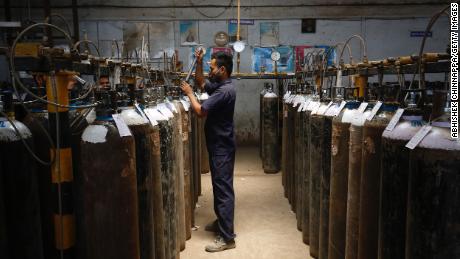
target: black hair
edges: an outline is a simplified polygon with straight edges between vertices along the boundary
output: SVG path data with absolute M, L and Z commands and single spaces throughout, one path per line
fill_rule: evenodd
M 218 51 L 220 52 L 213 53 L 211 57 L 211 59 L 216 59 L 216 63 L 219 68 L 222 66 L 224 66 L 228 74 L 228 76 L 231 76 L 233 68 L 233 57 L 232 55 L 222 51 Z

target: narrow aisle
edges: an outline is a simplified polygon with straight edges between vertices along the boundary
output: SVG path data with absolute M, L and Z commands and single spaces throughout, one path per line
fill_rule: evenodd
M 235 214 L 236 248 L 222 252 L 212 254 L 204 251 L 205 246 L 214 240 L 214 234 L 204 231 L 204 226 L 214 219 L 212 191 L 210 174 L 202 175 L 202 195 L 197 203 L 201 206 L 196 210 L 195 219 L 198 230 L 192 232 L 192 239 L 187 241 L 186 248 L 181 254 L 181 259 L 199 259 L 203 258 L 236 259 L 308 259 L 308 247 L 303 244 L 301 233 L 297 230 L 295 217 L 286 198 L 284 197 L 281 182 L 281 173 L 270 175 L 264 174 L 257 148 L 239 147 L 236 157 L 234 185 L 236 198 L 236 205 Z

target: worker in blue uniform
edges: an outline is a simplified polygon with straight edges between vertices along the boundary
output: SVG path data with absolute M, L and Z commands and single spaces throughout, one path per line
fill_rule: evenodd
M 214 53 L 211 58 L 209 76 L 209 81 L 206 81 L 203 74 L 203 54 L 201 50 L 196 50 L 195 55 L 197 60 L 197 64 L 195 74 L 195 83 L 202 91 L 206 91 L 210 97 L 201 104 L 197 100 L 190 85 L 185 82 L 180 83 L 182 90 L 189 98 L 194 112 L 200 117 L 207 117 L 205 125 L 205 132 L 207 148 L 209 153 L 209 159 L 214 199 L 214 210 L 217 218 L 214 222 L 207 225 L 205 229 L 208 231 L 214 231 L 217 235 L 216 240 L 210 245 L 206 246 L 206 251 L 211 252 L 217 252 L 235 248 L 234 218 L 235 198 L 233 184 L 235 153 L 236 148 L 234 130 L 234 113 L 236 94 L 235 88 L 230 77 L 233 69 L 233 57 L 229 54 L 222 52 Z

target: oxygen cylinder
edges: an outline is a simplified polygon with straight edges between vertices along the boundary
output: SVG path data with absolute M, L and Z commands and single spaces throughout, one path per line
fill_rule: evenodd
M 363 113 L 358 113 L 352 120 L 349 130 L 350 134 L 349 153 L 348 173 L 347 204 L 346 227 L 345 259 L 356 259 L 358 255 L 359 216 L 360 189 L 361 173 L 362 143 L 362 136 L 363 126 L 375 103 L 369 103 Z
M 318 97 L 315 97 L 306 108 L 310 115 L 310 127 L 309 144 L 310 152 L 309 156 L 310 166 L 310 185 L 309 191 L 310 195 L 309 206 L 309 221 L 310 225 L 309 232 L 310 256 L 318 258 L 319 254 L 320 213 L 321 207 L 321 183 L 323 167 L 323 161 L 322 163 L 325 141 L 328 134 L 324 128 L 324 115 L 312 114 L 313 109 L 317 110 L 319 105 L 324 107 L 324 104 L 320 103 Z
M 260 92 L 259 101 L 260 99 L 259 112 L 259 154 L 262 160 L 263 158 L 263 150 L 264 146 L 263 139 L 264 134 L 263 131 L 264 130 L 263 127 L 264 126 L 263 119 L 264 114 L 263 109 L 263 100 L 265 95 L 267 91 L 270 87 L 273 89 L 273 85 L 270 83 L 266 82 L 265 84 L 264 82 L 264 89 Z
M 303 135 L 302 139 L 304 148 L 303 149 L 303 176 L 302 191 L 301 196 L 303 197 L 301 218 L 302 222 L 302 238 L 304 243 L 308 245 L 309 243 L 310 221 L 310 145 L 309 140 L 310 134 L 310 127 L 311 107 L 309 110 L 309 104 L 313 102 L 313 100 L 311 97 L 307 97 L 303 105 L 302 110 L 304 118 L 303 119 Z
M 190 143 L 191 139 L 190 114 L 190 104 L 184 100 L 180 100 L 179 111 L 181 115 L 182 121 L 182 128 L 183 156 L 184 178 L 184 197 L 185 219 L 185 234 L 187 240 L 191 238 L 192 216 L 191 180 L 192 169 L 191 160 L 191 156 Z
M 154 161 L 153 148 L 154 144 L 153 141 L 154 137 L 153 128 L 150 124 L 147 118 L 145 118 L 137 111 L 132 107 L 123 107 L 121 110 L 120 116 L 127 125 L 134 136 L 136 155 L 136 174 L 137 184 L 138 206 L 139 233 L 140 251 L 140 258 L 143 259 L 155 258 L 155 235 L 154 220 L 158 220 L 154 216 L 154 204 L 153 179 Z
M 194 112 L 192 116 L 193 117 L 194 127 L 194 132 L 196 144 L 195 146 L 196 148 L 195 156 L 196 166 L 196 170 L 194 181 L 195 179 L 195 190 L 196 188 L 195 197 L 195 203 L 199 202 L 198 201 L 198 198 L 201 194 L 201 184 L 202 158 L 201 147 L 202 141 L 202 137 L 204 137 L 200 130 L 200 119 Z
M 162 179 L 162 169 L 161 150 L 160 129 L 158 125 L 153 126 L 153 132 L 152 136 L 153 142 L 152 152 L 153 156 L 153 181 L 154 203 L 153 211 L 154 219 L 155 240 L 155 244 L 156 258 L 166 258 L 166 253 L 165 251 L 167 243 L 167 239 L 165 239 L 165 224 L 166 220 L 164 217 L 163 192 Z M 157 124 L 156 120 L 153 124 Z
M 407 216 L 406 259 L 460 258 L 460 241 L 459 231 L 460 221 L 460 142 L 450 137 L 450 114 L 446 113 L 443 117 L 433 120 L 432 128 L 419 144 L 410 152 L 409 177 L 409 184 Z
M 334 117 L 332 124 L 331 157 L 330 191 L 329 218 L 329 242 L 328 255 L 330 259 L 343 259 L 345 255 L 346 223 L 348 183 L 349 146 L 350 137 L 349 128 L 352 121 L 357 112 L 360 103 L 355 101 L 347 101 L 345 106 L 338 116 Z
M 40 206 L 40 213 L 44 256 L 46 259 L 55 255 L 54 219 L 53 212 L 54 200 L 52 194 L 51 170 L 50 165 L 46 165 L 39 163 L 36 164 Z M 37 107 L 32 109 L 30 113 L 27 113 L 21 122 L 32 132 L 33 140 L 36 154 L 42 161 L 51 161 L 50 152 L 51 145 L 47 135 L 49 131 L 48 112 L 38 107 Z
M 290 97 L 290 93 L 288 90 L 283 97 L 282 114 L 283 112 L 282 118 L 283 122 L 282 123 L 282 140 L 281 161 L 282 179 L 282 183 L 284 191 L 284 195 L 287 199 L 287 156 L 286 152 L 287 154 L 288 127 L 287 123 L 288 113 L 288 100 Z
M 363 129 L 363 136 L 361 170 L 360 197 L 359 231 L 358 246 L 358 259 L 377 258 L 378 242 L 379 201 L 380 197 L 380 168 L 381 146 L 381 139 L 383 131 L 391 119 L 398 105 L 393 104 L 383 104 L 378 111 L 379 111 L 372 119 L 365 122 Z
M 175 182 L 174 184 L 175 174 L 172 173 L 172 163 L 173 151 L 171 147 L 172 145 L 172 123 L 169 117 L 166 116 L 161 113 L 158 105 L 151 104 L 143 111 L 158 123 L 159 130 L 160 150 L 159 150 L 161 165 L 161 172 L 160 176 L 161 182 L 162 197 L 163 207 L 162 216 L 164 220 L 164 242 L 165 258 L 170 259 L 175 258 L 177 253 L 176 250 L 176 241 L 177 237 L 176 230 L 176 209 L 174 197 Z M 157 98 L 162 101 L 163 98 Z M 162 106 L 163 109 L 167 108 Z
M 329 222 L 329 212 L 330 190 L 331 157 L 331 149 L 332 127 L 333 113 L 329 113 L 329 111 L 334 111 L 340 104 L 333 104 L 329 109 L 327 103 L 322 103 L 318 110 L 318 114 L 326 114 L 324 115 L 314 115 L 316 116 L 323 117 L 323 128 L 322 150 L 320 150 L 321 155 L 317 159 L 322 162 L 321 169 L 320 204 L 319 239 L 319 258 L 328 258 Z
M 137 102 L 136 107 L 138 113 L 145 119 L 147 119 L 148 124 L 150 127 L 151 133 L 147 134 L 147 138 L 144 144 L 149 143 L 150 145 L 150 150 L 145 153 L 151 156 L 151 164 L 146 168 L 150 167 L 151 171 L 151 179 L 150 183 L 146 182 L 146 184 L 150 184 L 152 193 L 153 200 L 152 204 L 154 232 L 155 250 L 155 258 L 159 258 L 164 259 L 165 257 L 164 219 L 163 212 L 163 199 L 162 194 L 161 171 L 160 138 L 160 130 L 157 121 L 153 118 L 149 123 L 147 116 L 145 114 L 145 109 L 150 106 L 154 105 L 155 101 L 154 92 L 150 84 L 148 89 L 135 89 Z M 137 150 L 135 154 L 140 154 Z M 138 155 L 136 159 L 140 159 Z
M 303 93 L 303 87 L 299 84 L 299 104 L 295 108 L 295 113 L 294 117 L 295 123 L 295 131 L 294 138 L 295 136 L 294 145 L 294 163 L 295 185 L 295 196 L 296 198 L 295 203 L 295 208 L 297 227 L 298 231 L 302 231 L 302 227 L 301 225 L 302 221 L 301 218 L 302 218 L 301 214 L 303 198 L 302 195 L 302 186 L 304 181 L 303 176 L 303 147 L 303 114 L 301 110 L 301 106 L 305 101 L 305 96 Z
M 279 131 L 278 123 L 278 96 L 274 93 L 273 93 L 272 89 L 268 89 L 265 94 L 263 98 L 262 112 L 263 116 L 263 123 L 262 127 L 263 137 L 263 149 L 262 153 L 264 154 L 262 157 L 263 164 L 263 168 L 265 173 L 277 173 L 280 169 L 279 152 L 278 135 L 279 137 L 278 129 Z
M 382 138 L 382 151 L 381 174 L 381 186 L 379 230 L 378 258 L 382 259 L 386 258 L 405 259 L 406 221 L 408 185 L 409 163 L 409 150 L 405 146 L 409 141 L 420 129 L 423 124 L 422 111 L 412 108 L 407 108 L 404 112 L 398 124 L 391 130 L 384 130 Z
M 198 122 L 198 118 L 196 114 L 192 112 L 191 114 L 192 142 L 192 153 L 191 151 L 193 166 L 193 173 L 192 177 L 193 183 L 193 189 L 192 187 L 193 193 L 193 210 L 195 209 L 197 201 L 201 191 L 201 155 L 200 146 L 201 142 L 200 137 L 201 135 L 199 131 Z M 192 217 L 194 214 L 192 212 Z
M 296 111 L 297 101 L 300 96 L 296 93 L 293 97 L 292 102 L 288 106 L 288 137 L 287 156 L 288 176 L 287 174 L 288 184 L 288 199 L 290 203 L 292 211 L 296 212 L 296 203 L 295 196 L 296 192 L 295 185 L 295 115 Z
M 43 258 L 43 248 L 40 212 L 39 193 L 36 167 L 34 159 L 27 150 L 22 140 L 34 151 L 34 145 L 31 131 L 22 123 L 14 119 L 14 115 L 12 107 L 12 92 L 4 92 L 1 97 L 0 106 L 0 111 L 8 115 L 9 120 L 0 113 L 0 196 L 2 200 L 0 204 L 3 208 L 0 212 L 0 222 L 2 229 L 0 232 L 1 241 L 0 242 L 0 255 L 4 258 L 11 259 L 15 258 L 22 259 Z
M 174 115 L 173 128 L 173 146 L 175 147 L 174 152 L 173 169 L 176 174 L 176 191 L 175 198 L 176 196 L 177 216 L 178 223 L 177 228 L 177 232 L 180 249 L 180 251 L 185 250 L 186 235 L 185 224 L 184 183 L 184 171 L 183 140 L 182 117 L 180 111 L 180 105 L 179 96 L 175 95 L 174 94 L 172 103 L 167 103 Z
M 210 172 L 209 164 L 209 154 L 207 149 L 205 133 L 204 127 L 205 129 L 206 118 L 198 118 L 199 128 L 199 133 L 201 134 L 200 138 L 201 142 L 200 146 L 201 152 L 201 174 L 205 174 Z M 209 96 L 206 92 L 202 92 L 199 98 L 200 105 L 201 104 L 209 98 Z M 201 196 L 201 191 L 200 194 Z
M 80 232 L 79 253 L 80 258 L 139 258 L 139 230 L 136 173 L 135 142 L 128 128 L 117 128 L 112 115 L 115 111 L 114 97 L 116 93 L 112 91 L 100 91 L 97 98 L 103 102 L 97 107 L 97 119 L 83 131 L 81 142 L 81 165 L 76 176 L 75 186 L 77 194 L 75 198 L 77 207 L 81 210 L 83 216 L 78 223 L 78 230 Z
M 165 175 L 162 174 L 163 190 L 166 190 L 167 199 L 163 201 L 163 205 L 167 210 L 167 214 L 164 218 L 168 221 L 169 229 L 168 233 L 169 249 L 169 253 L 167 256 L 168 259 L 176 258 L 180 252 L 180 243 L 178 233 L 179 218 L 178 215 L 178 196 L 177 171 L 173 171 L 177 168 L 175 164 L 176 150 L 175 141 L 177 141 L 177 136 L 175 136 L 174 127 L 174 115 L 164 102 L 164 93 L 160 92 L 159 99 L 160 103 L 155 108 L 164 116 L 158 122 L 160 126 L 162 165 L 162 172 L 164 168 Z M 161 86 L 160 91 L 165 89 Z

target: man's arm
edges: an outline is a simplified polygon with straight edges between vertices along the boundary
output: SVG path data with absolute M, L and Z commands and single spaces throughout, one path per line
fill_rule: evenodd
M 195 86 L 196 84 L 199 88 L 200 86 L 201 91 L 204 91 L 205 85 L 205 78 L 203 74 L 203 54 L 202 50 L 198 48 L 195 52 L 196 61 L 195 78 Z
M 196 98 L 190 85 L 187 83 L 183 81 L 181 84 L 181 87 L 184 92 L 188 97 L 191 103 L 191 106 L 194 112 L 200 117 L 205 117 L 207 116 L 207 112 L 206 111 L 201 109 L 201 105 Z

